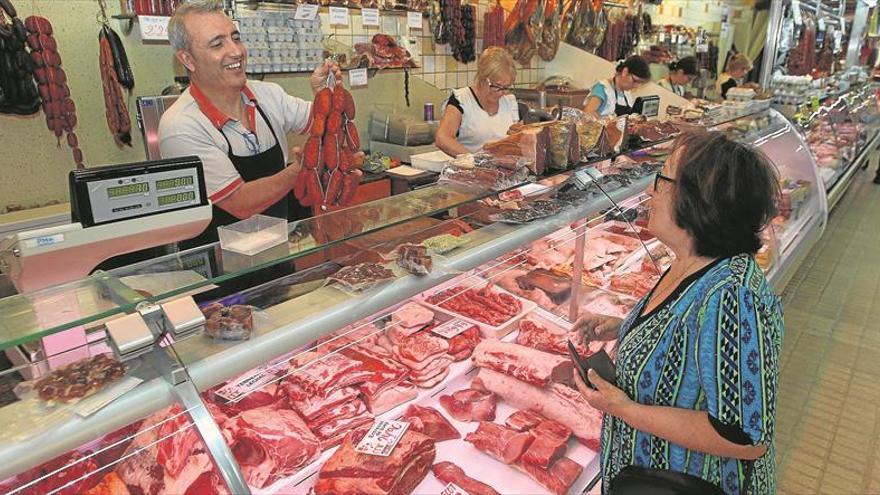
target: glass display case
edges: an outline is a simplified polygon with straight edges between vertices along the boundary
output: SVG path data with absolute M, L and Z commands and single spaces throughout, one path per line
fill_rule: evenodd
M 834 97 L 827 99 L 821 106 L 811 113 L 797 116 L 803 134 L 818 167 L 819 176 L 828 197 L 829 209 L 836 205 L 848 186 L 856 170 L 865 164 L 872 152 L 876 150 L 878 143 L 878 126 L 880 119 L 876 94 L 876 84 L 866 84 Z
M 8 352 L 32 353 L 37 362 L 2 372 L 8 383 L 19 370 L 34 376 L 1 398 L 0 419 L 10 425 L 0 446 L 0 477 L 4 493 L 325 493 L 368 486 L 376 492 L 439 493 L 451 483 L 461 486 L 469 475 L 501 492 L 560 493 L 585 490 L 597 478 L 600 417 L 570 385 L 571 368 L 566 341 L 573 322 L 583 309 L 621 317 L 647 293 L 673 257 L 647 228 L 646 190 L 673 144 L 667 140 L 500 191 L 448 182 L 291 224 L 288 242 L 254 256 L 241 256 L 212 245 L 97 274 L 83 281 L 1 300 L 0 344 Z M 788 197 L 768 234 L 770 279 L 781 284 L 792 260 L 825 221 L 824 202 L 806 145 L 792 126 L 771 111 L 713 127 L 757 145 L 778 166 Z M 84 331 L 89 344 L 57 353 L 27 350 L 45 336 L 72 330 Z M 145 330 L 150 345 L 125 348 L 118 340 Z M 582 355 L 604 349 L 614 356 L 614 342 L 577 348 Z M 396 435 L 399 418 L 409 426 Z

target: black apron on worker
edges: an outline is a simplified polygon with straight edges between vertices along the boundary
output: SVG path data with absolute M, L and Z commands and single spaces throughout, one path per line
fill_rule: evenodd
M 620 116 L 629 115 L 633 113 L 633 109 L 629 102 L 625 92 L 617 90 L 615 81 L 612 77 L 612 87 L 615 93 L 615 115 Z M 620 104 L 620 99 L 621 95 L 623 98 L 624 104 Z
M 276 144 L 269 149 L 251 156 L 237 156 L 233 154 L 231 143 L 221 128 L 220 131 L 229 146 L 228 157 L 244 182 L 248 182 L 271 176 L 280 172 L 285 168 L 284 154 L 279 140 L 271 123 L 258 104 L 255 103 L 257 111 L 269 127 Z M 217 228 L 237 222 L 238 218 L 213 204 L 212 209 L 212 221 L 206 230 L 196 237 L 181 242 L 177 245 L 182 250 L 211 243 L 218 241 Z M 310 211 L 299 204 L 291 192 L 266 209 L 261 214 L 285 219 L 289 221 L 310 217 Z

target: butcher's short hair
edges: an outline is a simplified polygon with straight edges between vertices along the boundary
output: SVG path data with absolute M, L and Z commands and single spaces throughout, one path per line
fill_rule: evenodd
M 222 0 L 191 0 L 183 3 L 176 8 L 168 24 L 168 38 L 171 45 L 175 51 L 185 50 L 186 51 L 190 50 L 190 40 L 184 24 L 184 18 L 190 14 L 202 14 L 219 12 L 224 13 Z
M 500 47 L 495 46 L 484 49 L 478 60 L 476 78 L 478 83 L 483 82 L 488 79 L 495 83 L 499 77 L 509 77 L 515 82 L 517 72 L 514 60 L 509 51 Z
M 762 246 L 760 234 L 776 214 L 780 194 L 779 177 L 776 170 L 762 153 L 750 146 L 733 140 L 719 132 L 693 132 L 682 134 L 676 141 L 674 154 L 678 164 L 675 177 L 674 216 L 677 225 L 687 231 L 693 239 L 697 254 L 708 257 L 721 258 L 744 253 L 755 254 Z

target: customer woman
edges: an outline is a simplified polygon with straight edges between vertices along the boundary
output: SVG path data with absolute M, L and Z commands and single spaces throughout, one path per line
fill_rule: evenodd
M 668 90 L 681 97 L 687 97 L 688 93 L 687 88 L 698 74 L 698 64 L 696 58 L 692 56 L 688 56 L 676 61 L 671 62 L 668 66 L 669 72 L 667 76 L 658 81 L 658 85 Z
M 644 486 L 667 486 L 660 477 L 672 477 L 702 493 L 775 493 L 774 433 L 779 359 L 783 333 L 782 305 L 753 257 L 761 245 L 760 232 L 773 216 L 779 193 L 775 171 L 761 154 L 718 133 L 684 134 L 651 187 L 649 229 L 675 253 L 675 260 L 653 289 L 624 320 L 587 314 L 576 323 L 585 340 L 619 340 L 615 384 L 607 383 L 590 370 L 587 376 L 596 389 L 589 389 L 576 374 L 577 386 L 589 404 L 604 412 L 601 453 L 604 493 L 655 493 Z
M 729 90 L 741 84 L 743 79 L 753 68 L 751 61 L 744 54 L 735 54 L 728 62 L 726 71 L 719 76 L 716 82 L 716 92 L 722 99 L 726 99 Z
M 597 81 L 593 86 L 587 98 L 583 110 L 586 114 L 596 118 L 616 115 L 621 116 L 633 113 L 632 105 L 636 99 L 629 92 L 650 82 L 650 70 L 647 61 L 639 56 L 631 56 L 616 66 L 615 73 L 610 79 Z
M 508 51 L 499 47 L 489 47 L 479 57 L 475 79 L 471 86 L 453 90 L 443 107 L 443 114 L 435 138 L 435 146 L 451 156 L 477 151 L 487 142 L 495 141 L 505 136 L 511 125 L 520 120 L 516 98 L 509 93 L 516 78 L 516 68 L 513 59 Z

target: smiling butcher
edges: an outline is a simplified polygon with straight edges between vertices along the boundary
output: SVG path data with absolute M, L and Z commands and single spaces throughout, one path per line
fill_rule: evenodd
M 289 95 L 277 84 L 258 81 L 248 81 L 246 77 L 247 52 L 237 28 L 223 10 L 220 0 L 194 0 L 179 6 L 169 22 L 168 35 L 177 59 L 187 70 L 192 84 L 163 115 L 159 127 L 160 150 L 163 158 L 197 155 L 203 162 L 207 191 L 213 206 L 213 219 L 209 227 L 197 237 L 180 243 L 181 250 L 217 241 L 217 228 L 259 214 L 293 220 L 308 216 L 308 210 L 300 205 L 291 192 L 301 167 L 298 150 L 288 151 L 287 132 L 304 133 L 310 126 L 311 102 Z M 339 85 L 342 79 L 338 67 L 329 61 L 313 72 L 310 80 L 313 92 L 319 91 L 332 71 Z

